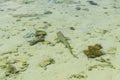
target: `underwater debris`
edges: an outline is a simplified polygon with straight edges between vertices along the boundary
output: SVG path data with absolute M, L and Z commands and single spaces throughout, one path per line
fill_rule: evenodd
M 75 28 L 74 27 L 70 27 L 70 30 L 75 30 Z
M 46 29 L 51 26 L 52 26 L 52 24 L 48 22 L 44 21 L 43 24 L 44 22 L 44 27 L 43 25 L 42 29 Z
M 90 10 L 87 8 L 83 8 L 85 9 L 81 9 L 88 12 Z
M 110 59 L 111 58 L 101 58 L 103 57 L 96 59 L 96 61 L 98 61 L 104 64 L 102 64 L 98 66 L 105 67 L 109 67 L 113 69 L 115 69 L 115 68 Z
M 45 36 L 47 33 L 45 31 L 39 30 L 37 31 L 36 31 L 35 35 L 36 37 L 41 36 Z
M 6 76 L 8 76 L 12 74 L 15 74 L 19 72 L 16 68 L 16 67 L 10 64 L 9 64 L 6 69 Z
M 45 35 L 47 35 L 47 33 L 46 32 L 41 30 L 37 30 L 35 34 L 35 38 L 30 41 L 29 41 L 31 46 L 34 45 L 39 42 L 44 42 L 45 40 Z
M 23 61 L 19 71 L 22 72 L 26 70 L 28 68 L 29 64 L 28 65 L 27 61 Z
M 44 38 L 42 37 L 37 37 L 33 39 L 34 40 L 29 41 L 31 46 L 34 45 L 39 42 L 43 42 L 44 40 Z
M 72 56 L 73 55 L 73 57 L 78 58 L 75 54 L 74 55 L 72 49 L 72 48 L 67 40 L 61 31 L 57 32 L 57 34 L 58 40 L 64 44 L 66 48 L 68 48 Z
M 81 7 L 77 6 L 75 9 L 77 10 L 81 10 Z
M 7 61 L 8 57 L 2 57 L 4 58 L 0 59 L 0 68 L 2 69 L 6 68 Z
M 74 78 L 78 79 L 87 78 L 87 76 L 84 72 L 80 72 L 82 73 L 73 74 L 68 78 L 72 79 Z
M 93 1 L 86 1 L 90 3 L 88 4 L 95 5 L 99 5 Z
M 31 0 L 25 0 L 21 3 L 25 4 L 29 4 L 35 2 Z
M 31 17 L 37 17 L 42 15 L 40 14 L 9 14 L 13 17 L 20 18 L 26 17 L 24 18 Z
M 39 66 L 45 69 L 46 70 L 48 65 L 56 63 L 55 62 L 55 60 L 51 58 L 47 58 L 49 59 L 44 60 L 41 62 L 40 62 Z
M 27 69 L 29 65 L 26 60 L 24 61 L 20 59 L 21 60 L 17 59 L 9 58 L 8 56 L 6 57 L 2 57 L 4 58 L 0 59 L 0 70 L 1 70 L 5 73 L 2 73 L 3 77 L 2 75 L 3 79 L 2 80 L 8 80 L 5 78 L 10 77 L 17 77 L 19 74 Z M 0 80 L 1 80 L 1 74 L 0 75 Z
M 94 65 L 88 67 L 88 71 L 92 71 L 94 69 L 104 70 L 106 68 L 110 68 L 115 69 L 115 68 L 112 63 L 108 64 L 110 63 L 102 63 Z
M 104 54 L 105 53 L 101 50 L 102 48 L 103 47 L 99 44 L 96 44 L 92 46 L 88 46 L 88 50 L 86 50 L 82 51 L 86 54 L 84 55 L 87 55 L 88 58 L 93 58 L 98 57 Z
M 47 15 L 48 14 L 52 14 L 52 11 L 47 11 L 43 13 Z

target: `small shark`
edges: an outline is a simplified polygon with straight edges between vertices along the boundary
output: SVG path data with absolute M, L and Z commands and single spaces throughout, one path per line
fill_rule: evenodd
M 72 55 L 76 58 L 79 58 L 74 54 L 73 53 L 72 48 L 66 38 L 60 30 L 58 33 L 57 31 L 57 36 L 59 41 L 64 44 L 66 48 L 68 48 L 71 54 Z

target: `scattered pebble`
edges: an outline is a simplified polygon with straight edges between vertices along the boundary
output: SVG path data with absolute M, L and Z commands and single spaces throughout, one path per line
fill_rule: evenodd
M 92 1 L 86 1 L 90 3 L 88 4 L 94 5 L 98 5 L 96 2 Z
M 45 14 L 49 15 L 47 14 L 52 14 L 54 12 L 50 11 L 47 11 L 43 13 Z
M 76 6 L 78 7 L 74 8 L 77 10 L 81 10 L 81 7 Z
M 46 70 L 48 65 L 54 64 L 55 62 L 55 60 L 51 58 L 44 60 L 40 62 L 39 66 L 45 69 Z

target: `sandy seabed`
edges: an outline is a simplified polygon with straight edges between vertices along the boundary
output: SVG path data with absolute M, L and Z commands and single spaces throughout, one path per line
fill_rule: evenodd
M 119 80 L 120 78 L 120 0 L 1 0 L 0 3 L 0 80 Z M 88 46 L 92 46 L 96 44 L 102 45 L 102 51 L 106 54 L 93 58 L 89 58 L 85 54 L 84 50 L 87 50 Z M 64 36 L 68 38 L 68 40 L 66 39 L 69 43 L 72 48 L 72 52 L 79 58 L 76 58 L 72 55 L 67 47 L 63 44 L 57 41 L 59 37 L 58 38 L 57 34 L 60 30 Z M 36 41 L 36 31 L 40 31 L 39 30 L 46 33 L 44 40 Z M 29 44 L 32 40 L 33 44 Z

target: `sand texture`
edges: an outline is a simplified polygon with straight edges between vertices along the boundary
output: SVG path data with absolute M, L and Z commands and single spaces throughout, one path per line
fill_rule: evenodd
M 120 0 L 0 0 L 0 80 L 120 80 Z

